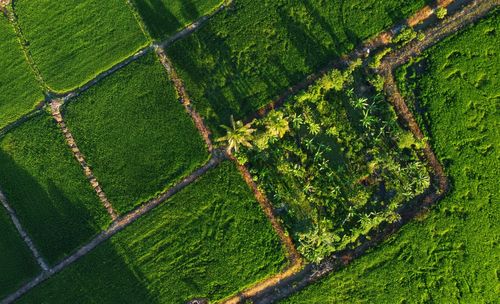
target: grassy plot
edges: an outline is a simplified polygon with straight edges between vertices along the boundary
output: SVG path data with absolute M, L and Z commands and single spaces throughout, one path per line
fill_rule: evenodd
M 279 271 L 285 262 L 284 252 L 278 239 L 248 187 L 230 162 L 224 162 L 145 217 L 124 230 L 83 258 L 21 299 L 20 303 L 54 303 L 83 302 L 116 303 L 183 303 L 194 298 L 208 298 L 214 301 L 222 299 L 263 278 Z
M 363 2 L 372 10 L 358 10 L 359 1 L 334 1 L 312 0 L 303 1 L 261 0 L 257 6 L 253 0 L 236 0 L 233 7 L 216 16 L 204 27 L 192 35 L 174 44 L 167 50 L 193 98 L 198 111 L 203 115 L 214 130 L 220 130 L 220 124 L 229 124 L 230 113 L 240 119 L 253 112 L 292 85 L 300 81 L 336 57 L 352 49 L 355 44 L 379 32 L 396 19 L 400 19 L 423 5 L 425 1 L 396 0 L 386 1 L 381 6 L 380 1 L 371 0 Z M 368 19 L 362 25 L 352 29 L 351 24 L 357 22 L 361 19 Z M 389 15 L 388 11 L 396 11 Z
M 127 4 L 122 0 L 115 0 L 101 1 L 97 0 L 79 1 L 63 0 L 59 1 L 43 0 L 32 1 L 28 0 L 14 1 L 14 8 L 18 17 L 18 21 L 29 44 L 29 48 L 35 62 L 48 86 L 53 90 L 59 92 L 68 90 L 82 84 L 136 51 L 148 43 Z
M 21 222 L 43 255 L 52 264 L 74 250 L 101 230 L 109 221 L 105 210 L 84 175 L 82 170 L 67 146 L 63 136 L 52 118 L 41 114 L 12 131 L 0 140 L 0 185 L 11 205 L 15 210 Z
M 371 90 L 362 79 L 364 75 L 357 70 L 335 71 L 327 75 L 306 91 L 302 92 L 289 101 L 284 108 L 270 113 L 266 118 L 254 122 L 255 131 L 251 147 L 243 149 L 238 155 L 242 161 L 246 162 L 258 183 L 272 201 L 279 215 L 298 244 L 299 251 L 309 260 L 317 262 L 336 251 L 358 244 L 370 231 L 378 228 L 382 224 L 399 220 L 398 208 L 427 189 L 431 183 L 426 168 L 419 160 L 419 144 L 410 133 L 399 128 L 394 113 L 380 93 Z
M 223 2 L 220 0 L 137 0 L 133 0 L 143 19 L 146 24 L 149 31 L 154 38 L 159 40 L 163 40 L 177 31 L 200 18 L 200 17 L 209 13 Z
M 151 54 L 135 62 L 106 79 L 70 103 L 64 111 L 65 118 L 81 150 L 93 168 L 95 174 L 116 210 L 122 213 L 151 198 L 194 170 L 207 160 L 208 154 L 204 143 L 189 116 L 177 99 L 175 90 L 167 78 L 167 74 L 155 56 Z
M 499 56 L 497 47 L 500 42 L 498 13 L 477 25 L 442 42 L 424 54 L 419 64 L 403 69 L 408 78 L 402 78 L 408 100 L 412 101 L 412 92 L 416 92 L 415 98 L 425 116 L 420 116 L 438 156 L 443 161 L 453 184 L 451 193 L 424 218 L 406 225 L 397 237 L 391 239 L 380 248 L 354 262 L 351 266 L 308 288 L 284 303 L 498 303 L 500 263 L 499 235 L 500 227 L 500 190 L 498 184 L 499 166 L 498 147 Z
M 11 220 L 4 210 L 0 210 L 0 288 L 0 300 L 9 293 L 13 291 L 30 278 L 37 274 L 40 270 L 34 260 L 27 246 L 23 241 L 14 226 Z M 0 208 L 4 209 L 1 205 Z
M 4 16 L 0 14 L 0 72 L 0 88 L 1 92 L 0 97 L 0 128 L 14 121 L 18 118 L 32 109 L 36 103 L 42 101 L 44 97 L 40 88 L 24 56 L 22 49 L 12 26 Z

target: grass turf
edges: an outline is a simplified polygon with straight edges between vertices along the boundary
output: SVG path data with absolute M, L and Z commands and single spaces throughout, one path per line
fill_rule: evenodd
M 453 185 L 452 192 L 431 211 L 425 219 L 420 219 L 405 226 L 397 237 L 392 238 L 378 249 L 354 262 L 351 266 L 308 288 L 284 302 L 289 303 L 492 303 L 498 302 L 500 253 L 499 246 L 500 215 L 498 176 L 499 161 L 498 154 L 498 113 L 499 59 L 497 46 L 500 42 L 498 30 L 499 21 L 498 10 L 496 14 L 477 25 L 442 42 L 425 53 L 421 73 L 408 78 L 408 83 L 400 83 L 416 93 L 416 98 L 425 115 L 421 120 L 431 138 L 431 142 L 438 156 L 444 163 Z
M 168 81 L 166 73 L 154 54 L 150 54 L 114 74 L 70 103 L 64 111 L 66 121 L 78 145 L 116 210 L 121 213 L 126 212 L 172 185 L 204 163 L 208 158 L 207 148 L 189 116 L 179 102 L 173 85 Z
M 25 229 L 29 233 L 40 252 L 50 263 L 54 263 L 92 237 L 97 233 L 109 222 L 107 214 L 84 175 L 82 170 L 70 151 L 56 123 L 47 115 L 39 115 L 10 132 L 0 140 L 0 185 L 9 202 L 16 212 Z
M 20 303 L 64 303 L 73 302 L 126 303 L 183 303 L 194 298 L 208 298 L 215 301 L 224 298 L 261 279 L 280 270 L 285 261 L 283 250 L 278 239 L 248 187 L 231 162 L 224 162 L 150 213 L 59 274 L 38 287 L 21 299 Z
M 23 241 L 14 226 L 11 220 L 8 216 L 5 211 L 0 210 L 0 287 L 0 299 L 21 286 L 26 281 L 37 273 L 39 269 L 32 256 L 27 246 Z
M 2 93 L 0 95 L 0 128 L 1 128 L 14 121 L 31 110 L 38 102 L 42 101 L 44 97 L 42 91 L 26 61 L 23 52 L 13 28 L 5 16 L 0 15 L 0 50 L 0 72 L 0 89 Z
M 35 62 L 48 86 L 56 92 L 66 91 L 81 85 L 147 44 L 147 40 L 141 30 L 130 9 L 123 0 L 109 0 L 105 1 L 93 0 L 75 2 L 70 0 L 53 1 L 49 0 L 21 0 L 13 2 L 14 8 L 24 35 L 29 43 L 29 49 Z
M 209 13 L 219 5 L 221 4 L 222 0 L 146 0 L 133 0 L 134 3 L 147 26 L 148 30 L 155 39 L 163 40 L 172 34 L 200 18 L 200 17 Z
M 234 114 L 237 119 L 245 117 L 267 103 L 290 86 L 300 81 L 336 57 L 351 50 L 354 45 L 386 28 L 396 20 L 401 19 L 422 7 L 425 1 L 367 1 L 337 1 L 309 0 L 305 1 L 261 0 L 257 6 L 253 0 L 235 0 L 233 6 L 215 17 L 204 27 L 188 37 L 173 44 L 167 51 L 192 97 L 198 110 L 207 120 L 213 130 L 220 133 L 220 124 L 228 125 L 230 115 Z M 351 27 L 360 20 L 366 20 L 361 26 Z

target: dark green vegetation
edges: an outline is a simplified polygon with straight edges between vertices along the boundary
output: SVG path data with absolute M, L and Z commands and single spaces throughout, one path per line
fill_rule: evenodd
M 418 160 L 419 145 L 410 133 L 399 128 L 394 113 L 381 94 L 372 89 L 362 80 L 364 76 L 360 71 L 351 69 L 342 73 L 336 70 L 327 75 L 306 91 L 299 94 L 289 101 L 283 109 L 269 114 L 266 118 L 252 123 L 256 129 L 250 142 L 253 146 L 238 154 L 240 161 L 247 162 L 257 182 L 271 200 L 288 229 L 297 241 L 299 250 L 307 259 L 317 262 L 334 252 L 362 241 L 367 233 L 385 223 L 390 223 L 399 220 L 397 211 L 400 206 L 429 187 L 430 182 L 426 167 Z
M 44 97 L 40 88 L 26 60 L 13 28 L 6 17 L 0 14 L 0 72 L 0 86 L 1 90 L 0 99 L 0 128 L 14 121 L 24 114 L 30 111 L 36 103 L 42 101 Z
M 208 156 L 207 150 L 202 139 L 189 116 L 178 101 L 174 88 L 167 78 L 166 72 L 153 53 L 135 62 L 104 80 L 75 100 L 70 102 L 64 112 L 67 123 L 72 132 L 79 147 L 93 169 L 95 174 L 116 210 L 122 214 L 172 185 L 184 176 L 189 174 L 207 160 Z
M 405 226 L 397 237 L 391 239 L 380 248 L 356 261 L 352 265 L 286 301 L 292 303 L 498 303 L 500 263 L 499 235 L 500 227 L 500 213 L 498 177 L 500 164 L 498 156 L 498 132 L 499 73 L 500 61 L 498 51 L 500 40 L 498 10 L 495 14 L 477 25 L 442 42 L 424 54 L 419 63 L 405 68 L 400 72 L 401 84 L 411 105 L 414 99 L 424 115 L 420 116 L 437 154 L 444 164 L 452 182 L 453 191 L 425 217 Z
M 40 115 L 13 130 L 0 140 L 0 186 L 23 225 L 44 257 L 51 263 L 58 261 L 65 255 L 70 253 L 97 233 L 108 223 L 107 214 L 70 151 L 56 123 L 48 115 Z
M 200 18 L 200 17 L 209 13 L 221 4 L 222 0 L 133 0 L 142 17 L 145 22 L 149 32 L 156 39 L 163 40 L 177 31 Z
M 13 291 L 26 281 L 35 275 L 36 275 L 39 270 L 37 265 L 32 257 L 28 248 L 19 235 L 11 220 L 3 209 L 3 206 L 0 205 L 0 231 L 0 287 L 0 298 L 6 297 L 8 293 Z
M 59 92 L 68 90 L 84 83 L 136 51 L 148 43 L 135 19 L 131 10 L 123 0 L 94 0 L 82 1 L 60 0 L 56 1 L 50 0 L 16 0 L 14 4 L 14 10 L 18 17 L 18 21 L 29 44 L 29 49 L 35 62 L 48 86 L 53 90 Z
M 24 303 L 49 303 L 93 302 L 106 303 L 183 303 L 194 298 L 222 299 L 266 276 L 279 271 L 285 262 L 284 254 L 279 241 L 251 192 L 231 163 L 224 162 L 155 210 L 118 234 L 85 257 L 34 290 L 19 302 Z
M 220 131 L 220 124 L 228 125 L 231 113 L 240 120 L 267 103 L 290 86 L 300 81 L 326 64 L 331 60 L 351 50 L 354 45 L 386 28 L 396 20 L 401 19 L 424 5 L 424 0 L 358 1 L 337 1 L 309 0 L 303 1 L 261 0 L 257 6 L 254 0 L 235 0 L 233 7 L 216 16 L 202 29 L 186 38 L 177 42 L 167 50 L 193 99 L 198 110 L 206 119 L 214 131 Z M 361 19 L 366 21 L 353 28 L 352 24 L 359 23 Z

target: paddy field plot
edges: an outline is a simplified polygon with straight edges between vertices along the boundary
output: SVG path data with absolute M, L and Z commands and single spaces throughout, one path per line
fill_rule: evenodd
M 44 98 L 41 87 L 38 83 L 26 60 L 16 35 L 13 27 L 9 22 L 7 18 L 2 14 L 0 17 L 0 72 L 0 85 L 1 89 L 0 100 L 0 128 L 1 128 L 14 121 L 34 108 L 37 103 L 41 102 Z
M 200 18 L 201 16 L 209 14 L 221 4 L 223 0 L 137 0 L 133 1 L 144 21 L 152 37 L 158 40 L 164 40 L 176 32 Z
M 51 264 L 55 263 L 66 255 L 71 253 L 81 245 L 89 240 L 107 225 L 110 221 L 106 212 L 87 180 L 80 166 L 73 156 L 61 132 L 52 117 L 44 113 L 32 119 L 13 130 L 0 139 L 0 186 L 10 204 L 17 214 L 23 226 L 32 239 L 44 258 Z
M 37 303 L 40 299 L 52 303 L 65 303 L 77 301 L 107 303 L 125 302 L 130 303 L 184 303 L 195 298 L 207 298 L 213 301 L 220 300 L 267 276 L 280 271 L 285 262 L 284 252 L 279 240 L 250 190 L 231 162 L 224 162 L 157 208 L 98 247 L 86 256 L 27 294 L 19 303 Z
M 81 1 L 62 0 L 58 1 L 46 0 L 19 0 L 14 2 L 14 10 L 18 18 L 18 22 L 29 45 L 29 50 L 48 87 L 52 90 L 58 92 L 64 92 L 81 85 L 93 78 L 98 74 L 129 56 L 148 43 L 135 18 L 129 6 L 122 0 L 113 0 L 101 1 L 97 0 Z
M 190 117 L 180 103 L 175 90 L 166 73 L 155 54 L 149 54 L 109 77 L 74 100 L 70 101 L 63 114 L 76 142 L 103 188 L 116 211 L 123 213 L 148 200 L 171 186 L 203 164 L 209 157 L 207 148 Z
M 14 226 L 10 218 L 1 205 L 0 216 L 0 288 L 0 298 L 6 297 L 8 293 L 13 291 L 18 288 L 24 283 L 37 274 L 40 270 L 27 246 L 23 241 Z
M 452 190 L 429 214 L 403 227 L 400 233 L 378 248 L 362 257 L 343 270 L 335 273 L 318 284 L 313 285 L 283 303 L 295 303 L 390 302 L 427 303 L 432 302 L 495 303 L 498 299 L 499 285 L 498 281 L 500 254 L 499 245 L 500 217 L 500 190 L 498 184 L 499 167 L 498 150 L 499 55 L 497 47 L 500 43 L 498 11 L 476 25 L 441 42 L 421 56 L 417 63 L 401 68 L 399 72 L 399 83 L 407 101 L 412 107 L 429 137 L 437 155 L 443 163 L 452 183 Z
M 366 1 L 362 4 L 357 1 L 333 1 L 311 0 L 303 1 L 261 0 L 257 6 L 253 0 L 235 0 L 231 7 L 211 19 L 209 23 L 197 32 L 173 44 L 167 51 L 181 77 L 184 81 L 197 109 L 206 119 L 211 128 L 219 134 L 221 124 L 228 125 L 231 113 L 238 119 L 248 116 L 277 96 L 290 86 L 299 82 L 340 55 L 346 53 L 363 40 L 382 31 L 396 20 L 402 19 L 424 5 L 424 1 L 385 1 L 382 6 L 379 1 Z M 363 26 L 351 29 L 351 24 L 367 19 Z

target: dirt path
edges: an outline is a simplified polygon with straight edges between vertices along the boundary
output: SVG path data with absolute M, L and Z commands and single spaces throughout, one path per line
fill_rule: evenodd
M 388 225 L 382 229 L 373 233 L 370 239 L 355 249 L 342 251 L 316 265 L 310 264 L 300 271 L 294 272 L 274 282 L 264 282 L 248 290 L 245 295 L 227 303 L 271 303 L 285 298 L 322 278 L 331 272 L 339 269 L 347 265 L 354 259 L 364 254 L 367 250 L 376 246 L 420 213 L 425 212 L 449 190 L 449 184 L 442 166 L 427 142 L 423 150 L 425 159 L 432 169 L 433 182 L 431 187 L 427 192 L 398 210 L 401 216 L 401 221 Z M 399 116 L 417 138 L 423 139 L 423 134 L 412 114 L 409 110 L 395 83 L 392 70 L 439 41 L 487 14 L 493 7 L 497 6 L 500 0 L 484 0 L 482 1 L 472 1 L 470 5 L 434 27 L 427 30 L 425 39 L 411 44 L 390 54 L 381 66 L 381 74 L 385 79 L 385 91 Z M 388 33 L 384 33 L 365 45 L 357 49 L 353 53 L 338 60 L 326 68 L 311 76 L 303 82 L 289 89 L 275 101 L 257 113 L 257 117 L 266 115 L 268 111 L 283 104 L 288 97 L 305 88 L 319 78 L 331 68 L 346 66 L 355 59 L 363 57 L 363 53 L 368 49 L 372 50 L 385 44 Z M 424 19 L 416 18 L 410 19 L 413 25 L 420 22 Z M 442 0 L 441 3 L 446 6 L 452 4 L 451 0 Z M 418 14 L 429 17 L 428 8 L 424 8 L 427 12 Z M 434 192 L 432 188 L 438 188 Z
M 176 72 L 170 60 L 165 53 L 164 48 L 160 47 L 157 47 L 156 50 L 161 62 L 174 85 L 181 102 L 185 108 L 186 112 L 190 115 L 195 125 L 205 142 L 210 153 L 213 151 L 213 145 L 210 136 L 211 134 L 208 128 L 205 124 L 200 114 L 194 109 L 192 105 L 191 100 L 187 92 L 181 79 Z
M 79 163 L 83 169 L 84 173 L 91 185 L 94 190 L 98 196 L 102 204 L 107 211 L 113 221 L 115 221 L 118 216 L 107 197 L 92 171 L 78 147 L 74 138 L 71 132 L 67 126 L 64 120 L 61 111 L 62 100 L 55 100 L 50 103 L 53 118 L 54 118 L 61 130 L 65 138 L 67 143 L 71 150 L 74 156 Z
M 32 253 L 32 254 L 40 267 L 45 272 L 49 270 L 49 268 L 46 262 L 40 254 L 34 244 L 32 240 L 22 226 L 15 212 L 8 203 L 6 197 L 0 189 L 0 201 L 6 210 L 10 217 L 14 225 L 21 237 L 28 247 Z
M 32 280 L 0 302 L 2 304 L 10 304 L 35 287 L 55 274 L 59 272 L 90 252 L 100 244 L 128 226 L 167 200 L 175 194 L 194 182 L 200 177 L 208 171 L 216 167 L 220 162 L 226 158 L 225 154 L 219 150 L 215 150 L 207 164 L 199 168 L 190 175 L 161 195 L 156 198 L 151 200 L 125 215 L 120 217 L 107 229 L 99 234 L 91 241 L 83 246 L 70 256 L 67 257 L 62 261 L 53 267 L 44 272 Z

